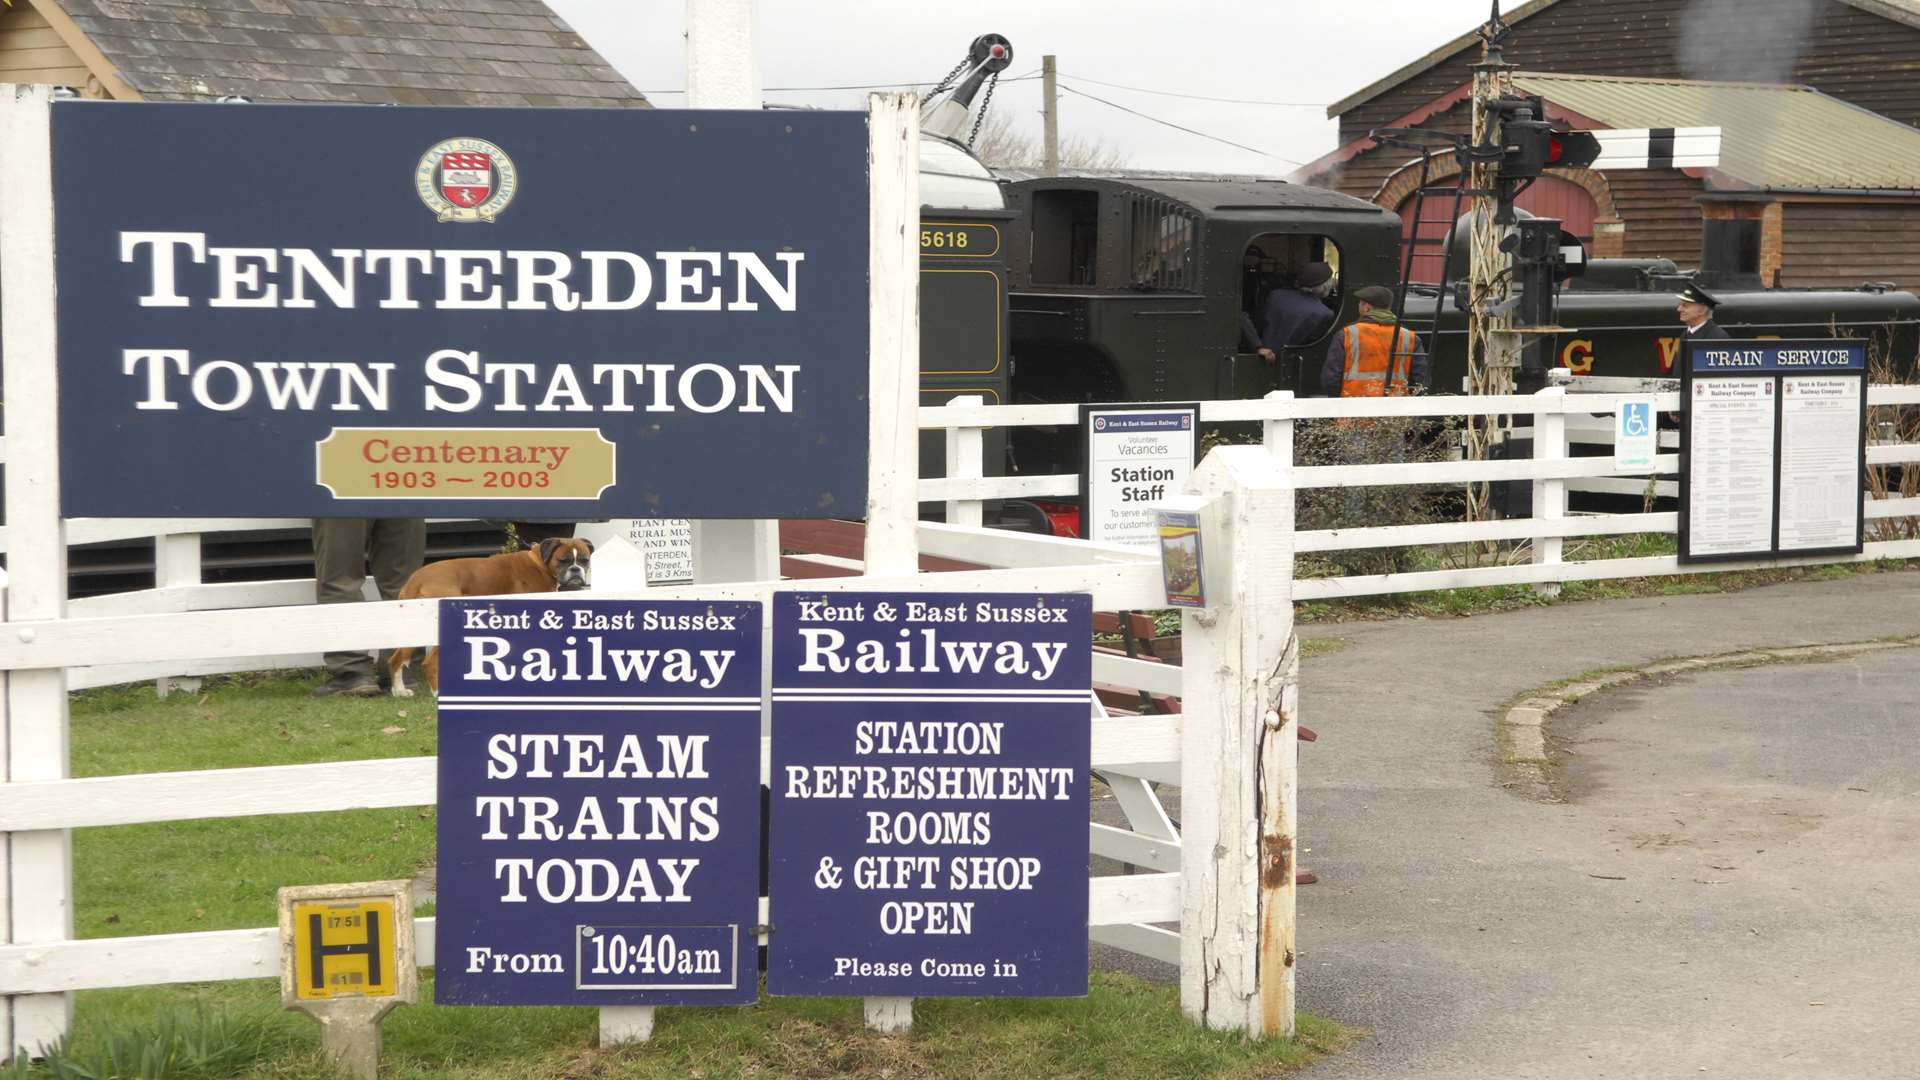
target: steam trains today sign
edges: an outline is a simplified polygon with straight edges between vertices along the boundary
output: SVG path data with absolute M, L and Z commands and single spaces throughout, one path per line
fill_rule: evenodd
M 868 281 L 867 131 L 863 114 L 614 110 L 452 109 L 66 102 L 52 110 L 63 510 L 69 516 L 280 516 L 803 517 L 857 513 L 865 505 Z

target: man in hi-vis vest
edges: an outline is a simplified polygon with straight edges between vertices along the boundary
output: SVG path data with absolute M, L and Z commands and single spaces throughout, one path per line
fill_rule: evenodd
M 1321 387 L 1328 396 L 1359 397 L 1402 396 L 1429 388 L 1431 380 L 1430 360 L 1417 335 L 1398 326 L 1389 288 L 1371 284 L 1354 290 L 1359 320 L 1341 330 L 1330 342 L 1327 359 L 1321 374 Z

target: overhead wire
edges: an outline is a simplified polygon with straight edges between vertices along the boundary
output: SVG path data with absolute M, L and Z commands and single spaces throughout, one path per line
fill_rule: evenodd
M 1222 97 L 1175 92 L 1104 81 L 1080 75 L 1062 72 L 1059 76 L 1068 76 L 1083 82 L 1102 86 L 1148 94 L 1176 98 L 1213 102 L 1277 107 L 1324 108 L 1326 103 L 1312 102 L 1298 102 Z
M 936 85 L 935 81 L 926 81 L 883 84 L 872 84 L 815 86 L 764 87 L 762 92 L 812 92 L 916 88 Z M 685 89 L 662 89 L 658 90 L 642 90 L 642 94 L 655 95 L 686 94 Z M 1023 76 L 1002 79 L 1003 82 L 1027 81 L 1038 78 L 1037 73 Z
M 1273 159 L 1290 165 L 1299 166 L 1302 162 L 1162 119 L 1075 88 L 1063 82 L 1056 82 L 1060 89 L 1158 124 L 1196 136 Z

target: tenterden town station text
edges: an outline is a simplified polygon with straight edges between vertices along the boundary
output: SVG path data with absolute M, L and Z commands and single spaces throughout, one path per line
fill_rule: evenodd
M 201 232 L 121 231 L 118 258 L 143 270 L 146 285 L 137 303 L 148 308 L 403 310 L 577 312 L 706 312 L 797 311 L 804 252 L 438 249 L 278 248 L 220 245 Z M 427 412 L 661 413 L 793 412 L 801 365 L 790 363 L 684 363 L 654 358 L 577 365 L 547 357 L 491 356 L 469 342 L 452 342 L 427 354 L 354 361 L 201 356 L 162 344 L 122 349 L 120 364 L 143 410 L 205 409 L 221 413 L 263 405 L 274 410 L 379 412 L 391 408 L 395 393 L 416 394 Z M 188 265 L 208 267 L 206 289 L 190 287 Z

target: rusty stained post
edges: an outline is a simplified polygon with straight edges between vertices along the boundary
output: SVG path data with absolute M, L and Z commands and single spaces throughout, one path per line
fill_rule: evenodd
M 1473 194 L 1470 231 L 1468 330 L 1468 392 L 1475 395 L 1513 394 L 1514 372 L 1520 360 L 1520 339 L 1510 331 L 1510 316 L 1487 314 L 1488 310 L 1510 298 L 1510 257 L 1497 246 L 1510 227 L 1497 225 L 1499 161 L 1474 155 L 1470 160 L 1470 184 Z M 1501 119 L 1491 104 L 1510 94 L 1513 65 L 1506 63 L 1498 45 L 1506 30 L 1495 9 L 1495 16 L 1483 30 L 1483 58 L 1473 69 L 1472 112 L 1472 144 L 1475 148 L 1501 145 Z M 1467 460 L 1486 460 L 1491 447 L 1501 441 L 1511 426 L 1508 418 L 1469 416 L 1467 422 L 1465 449 Z M 1485 520 L 1491 516 L 1488 485 L 1481 483 L 1468 485 L 1467 521 Z
M 1299 644 L 1297 637 L 1289 637 L 1282 660 L 1266 684 L 1271 704 L 1264 716 L 1257 759 L 1261 869 L 1259 910 L 1261 914 L 1259 950 L 1261 1034 L 1267 1037 L 1290 1037 L 1295 1034 L 1296 980 L 1296 867 Z

